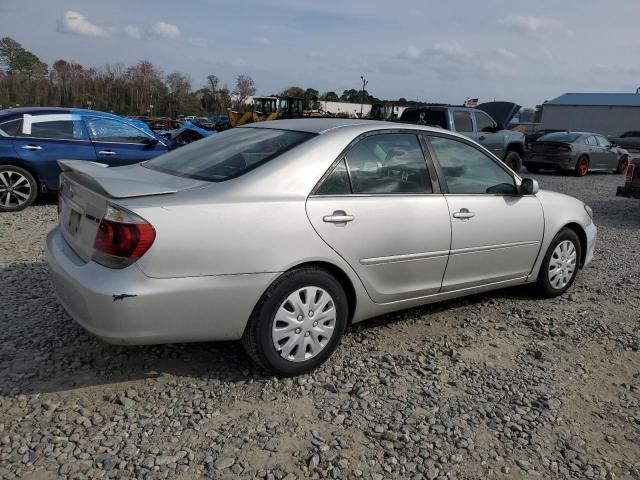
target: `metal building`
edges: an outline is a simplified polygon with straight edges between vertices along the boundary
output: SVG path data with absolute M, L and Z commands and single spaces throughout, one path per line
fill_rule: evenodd
M 542 104 L 541 129 L 562 129 L 578 131 L 585 131 L 616 136 L 630 130 L 640 130 L 640 94 L 624 93 L 567 93 Z

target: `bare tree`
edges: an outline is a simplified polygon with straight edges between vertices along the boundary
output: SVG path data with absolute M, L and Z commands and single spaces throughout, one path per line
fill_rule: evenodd
M 237 100 L 239 105 L 243 105 L 248 98 L 256 94 L 256 90 L 255 83 L 253 79 L 248 75 L 243 74 L 237 76 L 236 87 L 233 94 L 237 96 Z

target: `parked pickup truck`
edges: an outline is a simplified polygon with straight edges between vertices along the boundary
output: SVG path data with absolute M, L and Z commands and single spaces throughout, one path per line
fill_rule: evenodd
M 522 133 L 511 130 L 505 130 L 504 126 L 508 124 L 521 107 L 511 102 L 487 102 L 472 108 L 447 105 L 431 105 L 406 108 L 399 118 L 399 122 L 425 124 L 457 132 L 478 142 L 507 164 L 515 173 L 520 170 L 524 153 L 525 137 Z
M 618 196 L 640 199 L 640 157 L 635 157 L 630 160 L 625 173 L 625 182 L 623 186 L 618 186 L 616 194 Z

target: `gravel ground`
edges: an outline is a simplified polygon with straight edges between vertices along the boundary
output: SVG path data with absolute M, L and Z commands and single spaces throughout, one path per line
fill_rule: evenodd
M 55 205 L 43 204 L 18 214 L 0 215 L 0 478 L 262 478 L 284 480 L 311 478 L 417 479 L 520 478 L 640 478 L 640 202 L 614 197 L 620 175 L 591 175 L 586 178 L 537 175 L 542 187 L 574 195 L 592 205 L 600 232 L 596 259 L 564 297 L 543 301 L 525 289 L 511 289 L 387 315 L 352 327 L 330 362 L 312 374 L 285 380 L 269 377 L 250 363 L 238 343 L 121 347 L 104 344 L 83 332 L 56 303 L 48 281 L 43 251 L 45 233 L 56 223 Z

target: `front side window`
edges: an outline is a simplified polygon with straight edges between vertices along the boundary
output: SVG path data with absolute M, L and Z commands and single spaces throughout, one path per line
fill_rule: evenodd
M 368 136 L 361 140 L 350 149 L 346 156 L 346 161 L 350 176 L 352 193 L 369 194 L 420 193 L 432 193 L 431 185 L 424 156 L 418 139 L 415 134 L 394 133 Z
M 596 137 L 597 141 L 600 147 L 602 147 L 606 148 L 610 147 L 610 142 L 604 137 L 599 135 L 597 136 Z
M 429 141 L 444 174 L 449 192 L 453 194 L 517 194 L 517 189 L 513 177 L 503 169 L 492 159 L 477 149 L 463 142 L 449 138 L 435 137 L 430 137 Z
M 85 119 L 91 139 L 100 142 L 125 143 L 143 144 L 147 142 L 150 137 L 149 135 L 134 127 L 123 122 L 114 119 L 97 117 L 85 117 Z
M 453 112 L 454 124 L 456 132 L 473 132 L 473 126 L 470 112 L 461 110 L 457 110 Z
M 477 128 L 478 132 L 493 132 L 495 128 L 495 124 L 491 118 L 487 115 L 481 112 L 477 111 L 475 113 Z
M 314 136 L 312 133 L 264 128 L 241 127 L 228 130 L 190 144 L 145 162 L 142 166 L 175 175 L 209 181 L 219 182 L 237 177 L 271 160 Z

